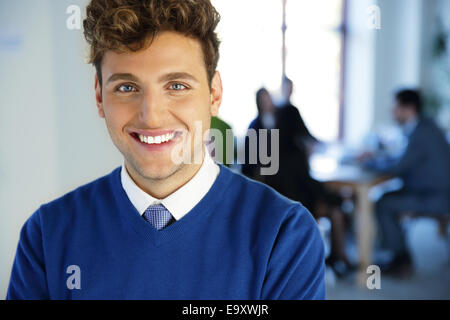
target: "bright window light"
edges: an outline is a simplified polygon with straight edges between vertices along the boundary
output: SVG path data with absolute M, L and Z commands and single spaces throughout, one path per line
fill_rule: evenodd
M 295 87 L 292 102 L 298 107 L 305 122 L 313 135 L 322 140 L 331 141 L 338 139 L 339 123 L 339 104 L 341 60 L 341 36 L 339 29 L 342 17 L 342 1 L 336 0 L 322 0 L 308 1 L 288 0 L 286 11 L 287 28 L 286 37 L 287 54 L 286 63 L 286 75 L 293 80 Z
M 222 41 L 220 52 L 221 54 L 218 69 L 222 77 L 224 92 L 223 100 L 219 115 L 223 119 L 231 124 L 235 133 L 240 136 L 245 135 L 249 124 L 257 115 L 255 100 L 256 91 L 262 86 L 266 86 L 270 90 L 278 90 L 281 81 L 282 67 L 282 35 L 281 31 L 282 19 L 282 8 L 281 1 L 273 0 L 212 0 L 213 4 L 220 14 L 222 18 L 217 30 Z
M 218 69 L 221 74 L 224 88 L 223 101 L 219 116 L 232 125 L 236 135 L 240 136 L 245 135 L 249 124 L 257 115 L 255 100 L 256 91 L 263 85 L 273 93 L 276 101 L 278 97 L 282 73 L 282 0 L 211 0 L 222 18 L 217 30 L 222 42 L 220 59 Z M 320 0 L 312 1 L 288 0 L 286 15 L 288 29 L 286 35 L 287 54 L 286 67 L 287 76 L 294 80 L 295 88 L 293 102 L 299 109 L 306 123 L 313 134 L 323 140 L 335 140 L 338 136 L 341 38 L 337 29 L 341 22 L 341 12 L 342 0 Z

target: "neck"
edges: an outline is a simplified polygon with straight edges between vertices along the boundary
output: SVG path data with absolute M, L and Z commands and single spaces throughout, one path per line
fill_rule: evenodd
M 405 125 L 413 123 L 418 119 L 418 116 L 416 115 L 411 115 L 405 120 L 404 125 Z
M 163 199 L 176 191 L 192 179 L 200 169 L 204 160 L 204 156 L 201 164 L 183 164 L 172 174 L 162 179 L 153 179 L 145 177 L 140 174 L 130 165 L 125 160 L 125 167 L 128 173 L 137 186 L 148 194 L 157 199 Z
M 282 97 L 282 98 L 279 103 L 282 105 L 286 105 L 291 104 L 290 98 Z

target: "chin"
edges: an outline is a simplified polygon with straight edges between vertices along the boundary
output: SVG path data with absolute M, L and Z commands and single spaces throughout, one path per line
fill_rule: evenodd
M 164 164 L 166 165 L 150 165 L 141 167 L 138 171 L 139 174 L 143 177 L 147 179 L 156 180 L 163 180 L 168 178 L 181 169 L 182 165 L 168 164 Z

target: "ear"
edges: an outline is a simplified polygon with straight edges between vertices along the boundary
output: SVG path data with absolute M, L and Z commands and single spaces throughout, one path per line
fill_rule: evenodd
M 97 107 L 99 116 L 102 118 L 105 118 L 105 113 L 104 115 L 102 96 L 102 91 L 97 74 L 95 76 L 95 94 Z
M 217 70 L 212 78 L 211 85 L 211 103 L 210 112 L 212 116 L 217 116 L 219 111 L 220 106 L 222 101 L 222 96 L 223 92 L 222 83 L 221 79 L 220 74 Z

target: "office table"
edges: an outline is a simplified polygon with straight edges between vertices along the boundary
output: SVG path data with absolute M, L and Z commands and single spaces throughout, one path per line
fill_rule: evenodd
M 359 263 L 358 273 L 356 279 L 358 285 L 365 288 L 368 276 L 367 268 L 372 262 L 372 253 L 376 230 L 376 224 L 373 205 L 369 197 L 369 191 L 375 185 L 389 179 L 390 177 L 378 175 L 374 173 L 366 171 L 355 163 L 351 164 L 341 164 L 337 155 L 322 153 L 315 153 L 310 157 L 311 176 L 318 181 L 335 188 L 349 187 L 355 192 L 357 199 L 355 214 L 356 224 L 356 240 L 358 249 Z

